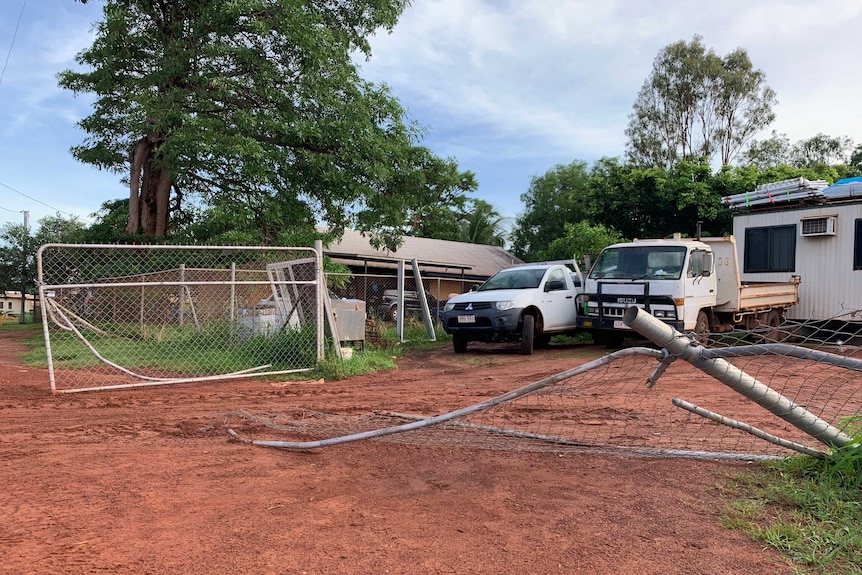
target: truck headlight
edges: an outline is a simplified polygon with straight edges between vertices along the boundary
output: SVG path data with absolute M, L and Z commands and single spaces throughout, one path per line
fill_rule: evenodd
M 455 306 L 455 303 L 451 303 L 447 302 L 444 306 L 443 310 L 444 312 L 448 312 L 453 310 Z
M 511 309 L 515 306 L 515 300 L 509 300 L 507 301 L 501 301 L 495 302 L 495 309 L 503 311 Z

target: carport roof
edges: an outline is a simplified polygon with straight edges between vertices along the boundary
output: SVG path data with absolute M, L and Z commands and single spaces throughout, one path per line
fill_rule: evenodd
M 489 277 L 502 269 L 523 263 L 519 258 L 499 247 L 461 242 L 404 236 L 402 245 L 395 252 L 386 249 L 378 250 L 371 246 L 369 238 L 354 230 L 345 230 L 341 240 L 324 249 L 324 253 L 340 263 L 373 262 L 376 267 L 395 267 L 400 260 L 410 261 L 416 259 L 420 266 L 429 272 L 441 275 L 470 277 L 485 278 Z

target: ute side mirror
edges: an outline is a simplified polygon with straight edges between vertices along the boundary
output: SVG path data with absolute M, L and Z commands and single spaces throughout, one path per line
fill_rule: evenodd
M 470 292 L 477 292 L 480 286 L 479 284 L 473 284 L 470 289 Z
M 557 279 L 553 280 L 547 281 L 544 287 L 545 292 L 561 290 L 565 288 L 565 284 L 563 280 L 558 280 Z

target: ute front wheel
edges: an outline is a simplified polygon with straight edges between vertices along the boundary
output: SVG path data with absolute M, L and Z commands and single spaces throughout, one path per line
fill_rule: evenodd
M 522 320 L 522 327 L 520 351 L 524 355 L 530 355 L 533 353 L 535 332 L 535 318 L 531 315 L 525 315 Z
M 453 335 L 453 348 L 455 353 L 466 353 L 468 341 L 465 336 L 457 335 Z

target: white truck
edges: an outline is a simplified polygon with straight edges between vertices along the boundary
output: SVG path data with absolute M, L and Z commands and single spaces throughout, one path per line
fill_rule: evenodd
M 639 307 L 684 333 L 691 332 L 701 335 L 730 331 L 735 328 L 778 327 L 783 321 L 786 310 L 798 302 L 799 276 L 791 276 L 786 283 L 741 283 L 734 236 L 684 239 L 676 233 L 672 239 L 639 240 L 611 245 L 601 252 L 585 281 L 584 292 L 578 296 L 578 327 L 591 332 L 596 343 L 614 347 L 621 345 L 626 335 L 632 333 L 622 321 L 624 312 L 631 306 Z
M 451 297 L 445 305 L 442 317 L 444 330 L 451 335 L 455 353 L 464 353 L 470 341 L 519 341 L 522 354 L 531 355 L 535 346 L 544 348 L 555 334 L 573 333 L 578 330 L 576 300 L 582 290 L 583 278 L 576 263 L 572 262 L 573 271 L 562 262 L 537 264 L 526 264 L 502 270 L 469 292 Z

